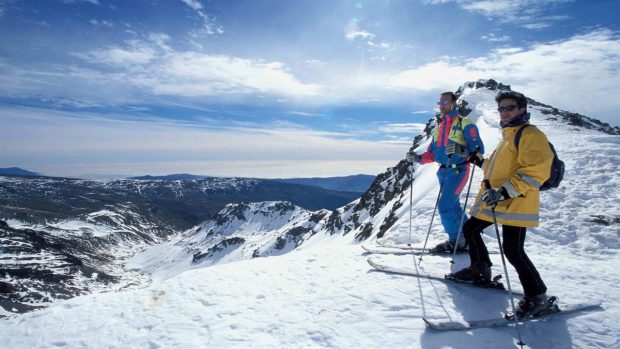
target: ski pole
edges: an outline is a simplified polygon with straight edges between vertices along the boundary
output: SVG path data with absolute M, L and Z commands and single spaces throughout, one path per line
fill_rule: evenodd
M 412 228 L 412 223 L 413 189 L 413 184 L 414 180 L 413 175 L 415 171 L 415 163 L 411 163 L 411 175 L 410 194 L 410 198 L 409 202 L 410 206 L 409 213 L 409 235 L 408 246 L 411 246 Z M 426 315 L 426 311 L 423 294 L 422 290 L 421 281 L 418 277 L 417 283 L 418 281 L 418 289 L 420 297 L 420 303 L 422 307 L 422 312 L 425 317 Z M 413 264 L 416 269 L 416 272 L 418 272 L 418 266 L 415 260 L 415 256 L 412 249 L 412 253 L 411 255 L 413 259 Z
M 459 228 L 454 249 L 450 263 L 454 265 L 454 257 L 456 254 L 458 246 L 459 240 L 461 237 L 465 214 L 465 209 L 466 211 L 469 196 L 474 174 L 475 169 L 476 165 L 473 165 L 472 167 L 471 174 L 469 180 L 468 189 L 466 195 L 466 197 L 463 209 L 463 213 L 461 217 Z
M 414 182 L 413 175 L 415 170 L 414 169 L 414 163 L 411 163 L 411 176 L 409 206 L 410 204 L 409 213 L 409 235 L 408 239 L 409 243 L 408 242 L 409 247 L 411 245 L 412 231 L 412 212 L 413 192 L 413 180 Z
M 431 219 L 427 233 L 422 251 L 419 258 L 418 267 L 421 263 L 422 259 L 425 252 L 428 240 L 433 223 L 434 219 L 438 206 L 439 201 L 443 190 L 445 179 L 447 176 L 445 173 L 440 184 L 440 188 L 436 201 Z M 450 165 L 451 159 L 451 154 L 448 155 L 448 160 L 445 168 L 448 169 Z
M 525 344 L 522 340 L 519 325 L 517 314 L 510 282 L 506 264 L 498 227 L 496 215 L 495 211 L 496 203 L 491 206 L 493 222 L 495 227 L 496 234 L 499 246 L 499 249 L 503 266 L 504 272 L 505 277 L 506 275 L 506 280 L 509 293 L 509 296 L 512 308 L 514 320 L 518 338 L 518 344 L 522 349 Z M 484 185 L 487 190 L 491 189 L 491 185 L 489 179 L 484 179 Z

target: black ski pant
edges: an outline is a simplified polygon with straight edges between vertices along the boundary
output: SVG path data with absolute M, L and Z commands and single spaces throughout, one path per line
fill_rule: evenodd
M 526 235 L 526 227 L 521 227 L 506 225 L 502 225 L 502 248 L 507 259 L 516 270 L 524 290 L 524 295 L 532 297 L 546 292 L 547 288 L 534 265 L 528 257 L 524 249 L 524 243 Z M 471 216 L 463 226 L 463 233 L 466 240 L 469 245 L 469 253 L 472 266 L 476 264 L 485 263 L 489 266 L 492 265 L 487 248 L 481 236 L 484 229 L 494 223 L 481 220 Z

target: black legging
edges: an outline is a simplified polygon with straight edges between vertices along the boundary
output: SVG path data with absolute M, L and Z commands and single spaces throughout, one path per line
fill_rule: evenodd
M 526 228 L 507 225 L 502 225 L 503 250 L 506 257 L 516 270 L 524 290 L 525 296 L 535 296 L 546 292 L 547 288 L 534 265 L 528 257 L 524 249 L 524 243 L 526 235 Z M 465 238 L 469 245 L 469 253 L 472 265 L 478 262 L 485 262 L 490 266 L 492 265 L 488 251 L 481 236 L 483 229 L 493 224 L 471 216 L 463 226 L 463 233 Z

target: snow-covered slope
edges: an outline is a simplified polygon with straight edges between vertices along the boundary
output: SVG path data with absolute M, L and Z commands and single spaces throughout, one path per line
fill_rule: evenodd
M 422 316 L 440 319 L 476 319 L 497 317 L 510 306 L 505 294 L 372 271 L 357 241 L 366 238 L 369 244 L 380 234 L 385 240 L 423 245 L 438 189 L 434 165 L 415 166 L 413 186 L 408 186 L 408 168 L 402 163 L 376 180 L 371 189 L 363 198 L 332 213 L 314 216 L 315 222 L 311 225 L 313 214 L 273 202 L 240 207 L 230 206 L 221 215 L 221 225 L 207 222 L 188 234 L 188 241 L 173 241 L 157 250 L 148 250 L 130 266 L 152 270 L 164 265 L 163 273 L 155 273 L 152 284 L 139 289 L 90 295 L 58 303 L 48 308 L 0 320 L 0 341 L 10 348 L 50 347 L 121 347 L 314 348 L 515 348 L 515 327 L 457 332 L 436 332 L 425 327 Z M 541 227 L 528 230 L 526 249 L 549 287 L 549 293 L 558 296 L 561 302 L 602 301 L 602 310 L 576 316 L 560 316 L 542 322 L 525 324 L 520 329 L 524 341 L 530 348 L 620 348 L 620 295 L 617 286 L 620 282 L 620 223 L 620 180 L 617 173 L 620 160 L 620 137 L 581 127 L 546 112 L 547 107 L 532 105 L 532 122 L 545 131 L 566 164 L 565 180 L 559 188 L 542 194 Z M 469 116 L 479 127 L 487 148 L 492 150 L 500 138 L 494 95 L 497 91 L 474 85 L 462 88 L 460 95 L 472 111 Z M 258 253 L 265 257 L 210 266 L 210 246 L 233 238 L 242 238 L 255 247 L 245 250 L 242 246 L 222 245 L 217 257 Z M 288 232 L 288 224 L 306 225 L 303 243 L 290 253 L 279 256 L 273 254 L 274 239 Z M 439 276 L 467 265 L 467 256 L 458 255 L 453 266 L 445 256 L 425 256 L 420 269 Z M 390 265 L 414 268 L 414 256 L 376 256 Z M 446 238 L 437 222 L 431 231 L 430 244 Z M 497 249 L 494 230 L 491 226 L 484 237 L 490 249 Z M 510 280 L 516 291 L 521 288 L 515 273 L 509 265 Z M 501 273 L 500 255 L 492 255 L 495 273 Z M 477 192 L 481 178 L 477 170 L 471 190 Z M 191 265 L 195 252 L 207 256 Z M 428 140 L 419 136 L 416 146 L 423 148 Z M 186 261 L 181 263 L 170 262 L 176 257 Z M 409 210 L 413 216 L 409 233 Z M 413 205 L 408 205 L 412 193 Z
M 277 201 L 243 204 L 230 204 L 211 220 L 169 241 L 147 249 L 127 261 L 127 268 L 148 273 L 158 277 L 168 277 L 192 268 L 204 267 L 215 264 L 261 257 L 285 254 L 295 249 L 304 241 L 322 229 L 322 218 L 331 212 L 324 210 L 312 212 L 293 205 L 288 202 Z
M 15 312 L 22 312 L 30 309 L 49 305 L 56 301 L 94 292 L 127 287 L 131 284 L 135 286 L 148 279 L 144 278 L 138 273 L 124 271 L 122 267 L 123 260 L 149 245 L 164 240 L 163 235 L 153 228 L 153 221 L 147 216 L 140 214 L 139 208 L 130 202 L 124 204 L 106 205 L 105 209 L 47 223 L 27 223 L 21 220 L 10 219 L 5 222 L 0 219 L 0 309 Z M 5 311 L 0 311 L 0 318 L 4 315 Z
M 297 249 L 309 248 L 326 240 L 337 240 L 349 243 L 354 243 L 366 240 L 373 236 L 380 236 L 397 221 L 396 211 L 402 209 L 405 186 L 410 185 L 410 167 L 402 160 L 396 167 L 388 169 L 377 177 L 369 189 L 361 198 L 333 211 L 324 210 L 316 211 L 309 211 L 284 201 L 234 204 L 229 204 L 215 216 L 199 226 L 189 230 L 167 243 L 147 249 L 128 261 L 127 268 L 133 271 L 140 271 L 168 277 L 191 268 L 224 263 L 252 258 L 284 254 Z M 431 184 L 424 192 L 433 189 Z M 420 192 L 415 197 L 422 197 Z

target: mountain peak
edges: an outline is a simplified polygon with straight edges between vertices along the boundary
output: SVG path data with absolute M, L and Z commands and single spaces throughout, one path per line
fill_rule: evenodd
M 525 95 L 528 101 L 528 111 L 538 110 L 547 120 L 561 120 L 570 125 L 598 131 L 612 135 L 620 135 L 620 127 L 614 126 L 596 119 L 577 113 L 559 109 L 554 107 L 537 101 Z M 498 93 L 501 91 L 512 91 L 510 85 L 506 85 L 493 79 L 479 79 L 479 80 L 466 82 L 458 88 L 455 94 L 459 100 L 458 105 L 460 115 L 467 117 L 472 110 L 467 100 L 468 91 L 475 93 L 486 90 Z
M 480 79 L 476 81 L 470 81 L 466 82 L 458 88 L 455 94 L 459 97 L 467 89 L 485 89 L 495 91 L 511 91 L 510 85 L 506 85 L 500 82 L 499 83 L 493 79 Z
M 0 175 L 19 176 L 41 176 L 39 173 L 33 172 L 17 167 L 12 167 L 8 168 L 0 168 Z

